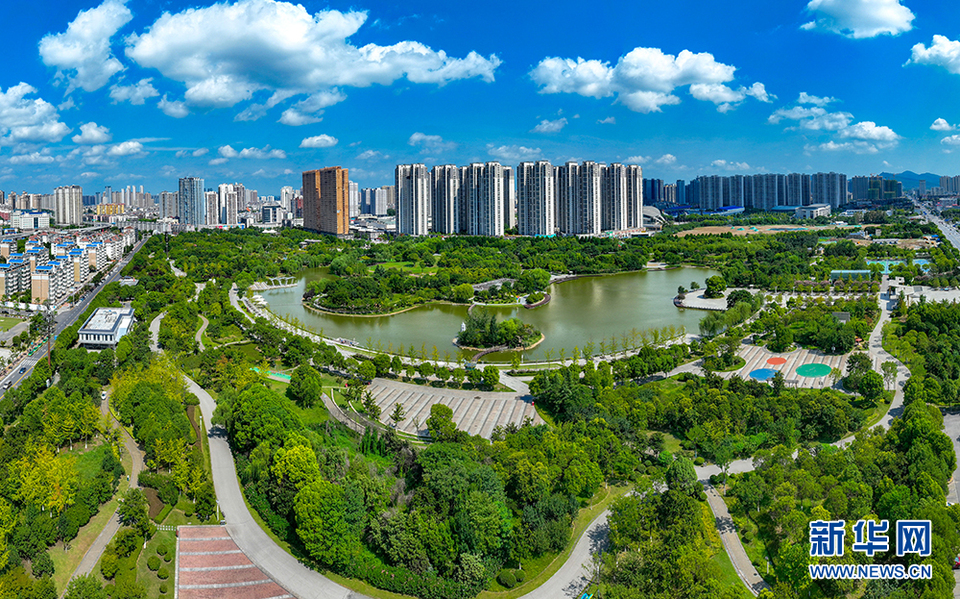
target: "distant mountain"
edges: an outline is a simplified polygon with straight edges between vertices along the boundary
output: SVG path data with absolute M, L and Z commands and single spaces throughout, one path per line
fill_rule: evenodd
M 925 180 L 927 189 L 940 186 L 940 175 L 929 173 L 918 174 L 911 171 L 905 171 L 899 174 L 896 174 L 884 172 L 880 174 L 886 179 L 895 179 L 902 183 L 904 190 L 914 189 L 919 187 L 920 180 Z

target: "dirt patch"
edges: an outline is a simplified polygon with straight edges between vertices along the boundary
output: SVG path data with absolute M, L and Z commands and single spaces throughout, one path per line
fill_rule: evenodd
M 188 418 L 192 427 L 193 427 L 195 434 L 196 442 L 192 445 L 198 449 L 200 446 L 200 436 L 201 434 L 200 429 L 196 420 L 196 410 L 197 406 L 193 405 L 188 405 L 186 409 Z
M 164 504 L 159 498 L 157 490 L 152 488 L 143 488 L 144 495 L 145 495 L 149 505 L 148 514 L 149 518 L 154 518 L 162 511 Z

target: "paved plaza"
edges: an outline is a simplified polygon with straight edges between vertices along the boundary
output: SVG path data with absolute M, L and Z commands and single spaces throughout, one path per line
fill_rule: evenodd
M 427 435 L 426 421 L 434 404 L 441 403 L 453 409 L 453 421 L 459 429 L 464 430 L 471 435 L 478 435 L 489 439 L 494 428 L 499 425 L 504 426 L 511 422 L 520 425 L 527 416 L 537 424 L 544 423 L 536 411 L 530 396 L 521 396 L 513 392 L 490 392 L 436 388 L 405 383 L 393 380 L 377 378 L 373 380 L 368 389 L 372 394 L 381 410 L 381 421 L 387 423 L 396 403 L 401 403 L 406 411 L 406 419 L 397 427 L 400 431 L 416 435 Z
M 762 381 L 769 381 L 778 370 L 783 373 L 786 380 L 799 387 L 819 388 L 833 385 L 828 375 L 832 368 L 837 368 L 845 374 L 847 355 L 828 355 L 816 350 L 800 349 L 781 354 L 772 352 L 764 347 L 750 344 L 742 346 L 737 354 L 747 362 L 740 370 L 720 374 L 726 378 L 738 375 L 743 379 L 751 378 Z
M 176 579 L 177 595 L 180 599 L 284 599 L 293 597 L 262 571 L 241 551 L 223 526 L 183 526 L 178 528 L 177 545 L 177 575 Z

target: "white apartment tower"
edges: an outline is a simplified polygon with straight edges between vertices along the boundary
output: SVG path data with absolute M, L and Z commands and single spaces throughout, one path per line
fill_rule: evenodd
M 282 186 L 280 194 L 280 203 L 285 212 L 292 212 L 293 210 L 294 202 L 296 194 L 294 188 L 291 186 Z
M 504 178 L 504 189 L 503 193 L 504 201 L 504 228 L 511 229 L 517 226 L 517 199 L 515 174 L 513 168 L 508 166 L 503 166 Z
M 834 209 L 847 202 L 847 179 L 846 175 L 832 172 L 826 173 L 820 173 L 812 174 L 811 188 L 812 204 L 828 204 Z
M 359 183 L 352 181 L 348 181 L 348 202 L 349 218 L 353 219 L 359 216 L 360 212 L 360 196 Z
M 627 192 L 627 227 L 631 229 L 638 229 L 643 227 L 643 220 L 642 216 L 643 208 L 643 178 L 642 167 L 639 165 L 625 165 L 625 177 Z
M 432 213 L 432 231 L 447 234 L 457 234 L 460 230 L 460 212 L 459 208 L 460 178 L 460 169 L 454 165 L 439 165 L 433 167 L 431 172 L 432 202 L 433 206 Z
M 57 187 L 54 192 L 55 200 L 55 214 L 58 225 L 80 225 L 82 221 L 82 187 L 74 185 L 68 186 Z
M 219 223 L 230 227 L 234 227 L 238 225 L 238 221 L 239 201 L 235 186 L 228 184 L 221 184 L 218 189 L 218 209 Z
M 607 231 L 614 231 L 628 228 L 628 196 L 626 176 L 626 167 L 619 163 L 614 163 L 602 169 L 601 218 L 601 229 Z
M 397 195 L 397 230 L 398 234 L 417 235 L 425 235 L 429 232 L 427 227 L 429 195 L 428 183 L 429 179 L 427 168 L 423 163 L 417 164 L 397 165 L 395 172 L 395 187 Z
M 556 199 L 555 189 L 556 179 L 553 166 L 546 160 L 534 162 L 522 162 L 516 169 L 516 186 L 518 215 L 517 224 L 520 235 L 531 236 L 551 236 L 555 234 L 556 226 L 556 219 L 555 215 Z
M 595 235 L 601 233 L 601 204 L 602 176 L 603 164 L 585 160 L 580 166 L 579 181 L 579 209 L 577 214 L 578 226 L 577 234 L 588 234 Z
M 218 193 L 213 191 L 205 191 L 204 195 L 206 214 L 205 222 L 202 224 L 211 225 L 215 225 L 219 224 L 219 220 L 220 214 Z

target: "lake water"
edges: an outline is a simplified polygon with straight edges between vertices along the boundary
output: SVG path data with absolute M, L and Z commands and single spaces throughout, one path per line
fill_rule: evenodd
M 695 333 L 706 311 L 677 309 L 672 301 L 680 285 L 689 288 L 693 280 L 703 287 L 707 278 L 719 273 L 710 269 L 683 268 L 674 270 L 636 272 L 581 278 L 552 285 L 548 291 L 553 299 L 546 305 L 531 310 L 519 306 L 487 308 L 495 311 L 500 319 L 515 317 L 534 326 L 544 333 L 545 339 L 539 346 L 522 353 L 526 360 L 555 359 L 563 347 L 569 359 L 575 346 L 582 350 L 586 343 L 594 342 L 596 354 L 602 341 L 609 345 L 614 335 L 619 339 L 634 329 L 638 331 L 674 325 Z M 325 268 L 304 270 L 294 287 L 261 292 L 273 313 L 294 317 L 328 337 L 351 339 L 364 346 L 383 351 L 397 352 L 402 344 L 405 352 L 412 344 L 419 353 L 424 347 L 429 358 L 435 345 L 440 358 L 461 356 L 468 358 L 473 352 L 461 352 L 452 342 L 466 316 L 467 306 L 443 304 L 430 304 L 391 316 L 364 317 L 327 314 L 306 309 L 300 301 L 307 282 L 329 276 Z M 491 354 L 485 359 L 491 361 L 509 361 L 509 354 Z

